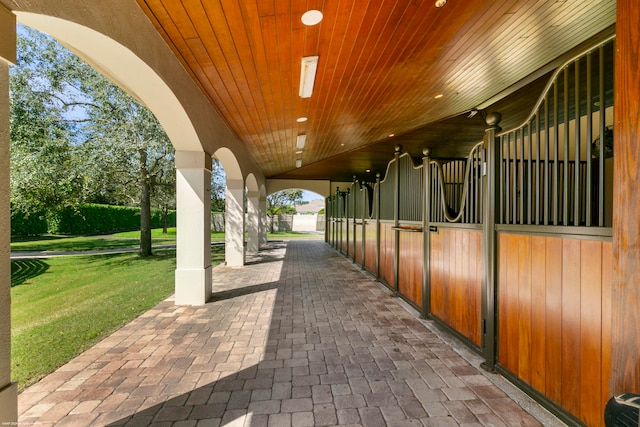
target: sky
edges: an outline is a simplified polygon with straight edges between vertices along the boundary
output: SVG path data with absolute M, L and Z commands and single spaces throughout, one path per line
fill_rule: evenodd
M 324 200 L 324 197 L 314 192 L 306 191 L 308 190 L 303 190 L 303 196 L 302 200 L 305 201 L 310 201 L 320 199 L 320 200 Z

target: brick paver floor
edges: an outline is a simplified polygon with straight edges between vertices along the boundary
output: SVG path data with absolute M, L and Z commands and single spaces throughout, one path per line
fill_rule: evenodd
M 448 343 L 429 322 L 422 321 L 366 273 L 321 241 L 273 242 L 241 268 L 216 267 L 213 271 L 214 298 L 207 305 L 198 307 L 177 307 L 169 298 L 19 395 L 20 424 L 67 426 L 321 426 L 338 425 L 387 426 L 532 426 L 553 423 L 555 419 L 538 421 L 493 381 L 496 376 L 479 370 Z

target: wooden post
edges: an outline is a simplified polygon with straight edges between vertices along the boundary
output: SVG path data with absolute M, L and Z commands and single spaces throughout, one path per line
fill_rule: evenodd
M 640 183 L 640 77 L 638 71 L 640 60 L 638 53 L 640 49 L 640 4 L 635 0 L 617 0 L 617 6 L 615 76 L 614 174 L 613 233 L 613 263 L 614 267 L 611 294 L 612 301 L 611 338 L 611 368 L 610 391 L 612 395 L 622 393 L 633 393 L 640 394 L 640 358 L 638 352 L 640 348 L 640 261 L 638 256 L 640 249 L 640 194 L 638 190 Z
M 496 305 L 497 275 L 497 251 L 496 218 L 498 203 L 497 195 L 499 190 L 500 147 L 496 139 L 496 135 L 501 129 L 498 125 L 502 116 L 498 113 L 489 113 L 486 118 L 486 123 L 490 126 L 486 130 L 484 142 L 487 155 L 483 193 L 485 196 L 483 226 L 483 244 L 482 259 L 484 267 L 484 281 L 482 289 L 482 344 L 485 360 L 482 366 L 489 371 L 494 371 L 496 360 L 496 340 L 497 332 L 496 317 L 497 309 Z
M 422 289 L 422 308 L 421 317 L 424 319 L 428 318 L 430 311 L 430 234 L 429 225 L 431 221 L 431 174 L 430 159 L 431 149 L 426 147 L 423 151 L 423 168 L 424 186 L 423 219 L 423 266 Z

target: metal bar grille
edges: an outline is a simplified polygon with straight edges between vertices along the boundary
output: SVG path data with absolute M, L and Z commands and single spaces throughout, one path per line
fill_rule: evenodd
M 394 220 L 394 206 L 396 182 L 395 181 L 395 170 L 397 166 L 397 163 L 394 158 L 388 165 L 384 180 L 380 182 L 379 188 L 380 194 L 380 220 Z
M 483 167 L 485 160 L 485 152 L 482 143 L 478 143 L 471 151 L 466 160 L 452 160 L 445 163 L 433 159 L 428 166 L 431 170 L 431 182 L 427 184 L 431 192 L 431 201 L 430 212 L 431 222 L 456 222 L 472 224 L 482 223 L 483 193 L 482 188 Z
M 610 39 L 602 45 L 576 58 L 562 67 L 552 78 L 529 117 L 520 127 L 498 134 L 501 153 L 499 175 L 500 189 L 498 195 L 499 211 L 497 217 L 500 224 L 517 224 L 600 227 L 611 226 L 612 161 L 613 149 L 612 143 L 613 105 L 613 73 L 614 41 Z
M 424 181 L 422 170 L 422 165 L 415 167 L 410 155 L 405 153 L 398 158 L 399 178 L 399 220 L 404 221 L 422 221 L 422 216 Z

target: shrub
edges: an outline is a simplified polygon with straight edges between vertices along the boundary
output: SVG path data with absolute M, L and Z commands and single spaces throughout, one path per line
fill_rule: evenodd
M 28 213 L 11 209 L 11 237 L 21 237 L 38 236 L 47 233 L 47 221 L 44 212 Z
M 124 231 L 132 231 L 140 228 L 140 209 L 136 207 L 115 206 L 92 204 L 88 204 L 73 208 L 66 208 L 53 220 L 49 221 L 49 232 L 61 234 L 80 234 L 84 235 L 97 234 L 109 234 Z M 162 227 L 162 212 L 159 210 L 152 210 L 152 227 L 157 228 Z M 168 226 L 175 226 L 175 211 L 170 211 L 168 217 Z

